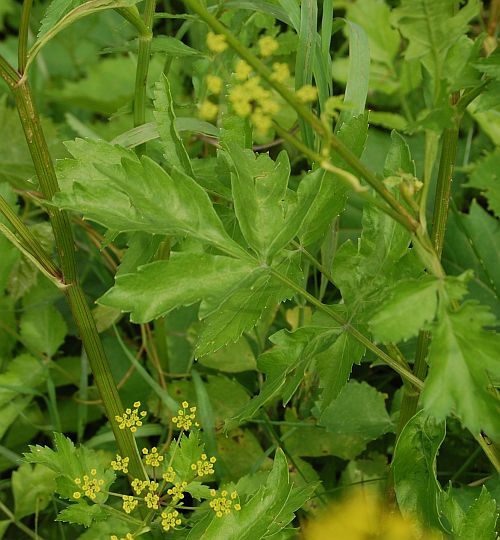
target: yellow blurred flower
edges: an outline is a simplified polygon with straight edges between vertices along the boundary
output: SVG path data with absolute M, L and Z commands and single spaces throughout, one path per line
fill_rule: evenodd
M 269 57 L 277 51 L 279 47 L 278 43 L 273 37 L 269 36 L 264 36 L 258 40 L 258 45 L 261 56 L 265 57 Z
M 220 77 L 213 75 L 208 75 L 206 79 L 207 85 L 208 90 L 214 94 L 219 95 L 223 87 L 223 81 Z
M 207 46 L 209 50 L 213 52 L 218 53 L 222 52 L 227 49 L 228 45 L 226 42 L 226 37 L 220 34 L 216 34 L 212 32 L 208 32 L 206 40 Z
M 199 115 L 201 119 L 208 121 L 212 121 L 217 117 L 218 111 L 218 106 L 210 101 L 206 100 L 200 104 L 199 109 Z

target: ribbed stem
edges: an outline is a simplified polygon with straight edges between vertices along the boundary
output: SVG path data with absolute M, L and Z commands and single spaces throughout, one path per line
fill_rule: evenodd
M 115 417 L 123 414 L 123 409 L 116 385 L 112 376 L 104 349 L 88 304 L 85 299 L 84 294 L 78 282 L 74 241 L 69 219 L 65 212 L 51 206 L 48 211 L 53 230 L 67 297 L 73 317 L 78 327 L 83 345 L 108 418 L 121 454 L 130 458 L 130 476 L 144 478 L 145 472 L 132 433 L 127 430 L 119 430 Z M 50 200 L 59 189 L 54 168 L 27 80 L 22 80 L 12 88 L 22 125 L 41 188 L 46 199 Z
M 145 123 L 146 98 L 147 86 L 147 82 L 150 60 L 151 51 L 152 27 L 156 4 L 156 0 L 146 0 L 143 18 L 145 29 L 139 36 L 139 44 L 135 84 L 134 105 L 134 126 L 138 126 Z

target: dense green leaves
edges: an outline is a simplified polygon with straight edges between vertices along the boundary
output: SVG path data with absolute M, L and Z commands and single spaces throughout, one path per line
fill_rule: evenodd
M 498 217 L 500 217 L 500 151 L 498 150 L 488 155 L 479 162 L 470 177 L 469 181 L 466 185 L 480 190 L 488 200 L 488 208 Z

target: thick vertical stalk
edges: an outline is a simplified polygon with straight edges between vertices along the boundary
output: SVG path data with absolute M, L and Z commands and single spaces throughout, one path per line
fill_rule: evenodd
M 143 20 L 146 28 L 139 36 L 139 44 L 135 84 L 134 107 L 134 126 L 138 126 L 145 123 L 147 81 L 150 61 L 153 19 L 155 11 L 156 0 L 146 0 Z
M 144 478 L 145 474 L 135 441 L 131 432 L 127 430 L 120 430 L 114 417 L 123 413 L 123 407 L 114 381 L 109 366 L 104 349 L 96 328 L 91 312 L 77 278 L 77 273 L 74 241 L 69 219 L 65 212 L 50 206 L 48 210 L 53 230 L 65 287 L 65 292 L 84 347 L 108 418 L 121 454 L 130 458 L 130 474 L 135 477 Z M 54 168 L 27 80 L 20 80 L 12 89 L 25 135 L 42 191 L 46 199 L 50 200 L 59 189 Z

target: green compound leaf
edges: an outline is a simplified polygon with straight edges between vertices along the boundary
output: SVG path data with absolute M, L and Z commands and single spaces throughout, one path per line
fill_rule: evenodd
M 296 193 L 287 188 L 290 175 L 290 165 L 287 153 L 281 151 L 275 163 L 267 155 L 261 154 L 256 156 L 250 150 L 244 150 L 234 143 L 226 143 L 228 161 L 232 169 L 231 174 L 232 192 L 236 215 L 242 232 L 249 246 L 264 260 L 268 261 L 295 237 L 313 205 L 323 179 L 322 175 L 307 175 L 300 184 Z
M 443 529 L 440 516 L 440 505 L 441 487 L 436 477 L 436 458 L 440 447 L 445 437 L 446 429 L 444 422 L 438 422 L 427 416 L 424 412 L 420 411 L 409 421 L 402 431 L 396 445 L 392 466 L 393 470 L 396 495 L 400 510 L 404 515 L 417 516 L 424 526 Z
M 29 515 L 37 513 L 44 510 L 48 506 L 52 499 L 56 487 L 55 480 L 55 472 L 43 465 L 37 464 L 34 467 L 27 463 L 23 463 L 17 470 L 12 473 L 12 489 L 14 497 L 14 513 L 17 519 L 21 519 Z
M 276 535 L 293 520 L 295 511 L 307 500 L 311 493 L 311 489 L 302 490 L 293 488 L 289 475 L 287 461 L 282 450 L 278 449 L 276 453 L 274 463 L 265 483 L 249 500 L 242 502 L 242 507 L 240 511 L 232 511 L 222 519 L 213 516 L 210 522 L 203 521 L 193 528 L 187 539 L 218 540 L 224 538 L 237 538 L 241 540 L 258 540 Z
M 218 303 L 234 287 L 244 280 L 255 268 L 254 264 L 228 257 L 198 253 L 173 253 L 168 261 L 157 261 L 141 267 L 136 273 L 117 276 L 115 286 L 99 299 L 100 304 L 121 309 L 122 311 L 131 312 L 131 321 L 136 322 L 146 322 L 164 315 L 179 306 L 190 305 L 199 301 L 213 299 Z
M 500 217 L 500 150 L 499 149 L 491 153 L 481 160 L 476 166 L 470 177 L 468 183 L 464 184 L 464 187 L 473 187 L 479 189 L 483 195 L 487 198 L 489 209 L 498 217 Z
M 487 308 L 474 302 L 466 302 L 459 310 L 452 312 L 445 310 L 432 328 L 432 338 L 428 360 L 430 367 L 422 395 L 422 400 L 425 410 L 439 420 L 443 420 L 448 415 L 455 413 L 473 434 L 478 435 L 482 429 L 493 438 L 500 436 L 500 400 L 496 397 L 492 388 L 493 382 L 500 380 L 500 363 L 497 358 L 500 347 L 500 335 L 484 328 L 496 326 L 496 319 Z
M 445 66 L 448 52 L 468 29 L 468 22 L 478 14 L 478 3 L 474 0 L 469 0 L 464 7 L 454 14 L 456 4 L 455 0 L 441 0 L 437 2 L 433 0 L 403 0 L 398 8 L 392 12 L 392 21 L 409 43 L 405 55 L 406 60 L 419 59 L 434 80 L 435 90 L 439 88 Z M 439 92 L 435 92 L 436 99 Z
M 66 169 L 76 170 L 78 176 L 69 190 L 57 193 L 53 200 L 59 207 L 81 212 L 85 217 L 116 231 L 140 231 L 159 234 L 187 234 L 210 243 L 231 254 L 244 255 L 243 249 L 230 238 L 217 215 L 207 194 L 193 179 L 174 167 L 169 174 L 148 157 L 143 157 L 140 162 L 131 151 L 117 148 L 103 142 L 78 141 L 78 155 L 85 146 L 92 153 L 86 158 L 81 158 L 62 166 L 65 178 L 71 173 Z M 92 166 L 87 177 L 83 177 L 86 164 Z M 116 163 L 118 156 L 127 156 L 118 163 Z M 102 157 L 109 148 L 110 156 Z M 71 144 L 68 149 L 73 150 Z

